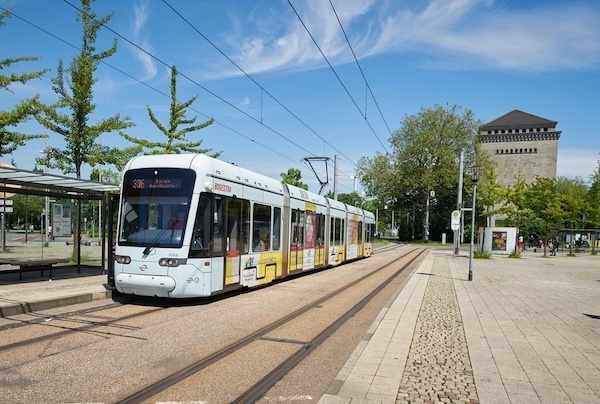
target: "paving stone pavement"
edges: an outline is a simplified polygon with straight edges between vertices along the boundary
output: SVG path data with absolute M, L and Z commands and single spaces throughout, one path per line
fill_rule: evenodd
M 462 320 L 447 259 L 435 256 L 431 275 L 429 279 L 415 328 L 415 332 L 408 355 L 406 366 L 403 373 L 396 402 L 398 404 L 419 402 L 428 403 L 448 402 L 479 403 Z
M 524 252 L 519 260 L 497 255 L 488 260 L 475 260 L 473 281 L 468 281 L 469 254 L 454 255 L 450 250 L 433 249 L 398 293 L 383 310 L 327 391 L 319 400 L 319 404 L 479 403 L 484 404 L 553 404 L 557 403 L 600 404 L 600 256 L 588 254 L 548 256 L 530 251 Z

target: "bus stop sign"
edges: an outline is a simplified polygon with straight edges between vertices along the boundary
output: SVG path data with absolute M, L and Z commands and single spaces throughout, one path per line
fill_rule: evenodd
M 460 229 L 460 211 L 456 210 L 454 210 L 451 215 L 451 229 L 455 231 Z

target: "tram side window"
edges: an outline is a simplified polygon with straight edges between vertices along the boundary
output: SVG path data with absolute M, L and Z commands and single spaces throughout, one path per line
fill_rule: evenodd
M 299 210 L 292 210 L 292 229 L 291 246 L 302 246 L 304 243 L 303 237 L 304 235 L 303 225 L 304 221 L 304 212 Z
M 227 217 L 228 228 L 229 250 L 237 251 L 238 253 L 245 254 L 249 252 L 248 231 L 247 226 L 249 218 L 249 201 L 235 200 L 229 200 L 228 203 L 228 219 Z
M 345 220 L 343 219 L 338 219 L 339 224 L 336 228 L 337 236 L 336 234 L 337 240 L 338 245 L 344 245 L 344 238 L 345 232 L 344 234 L 345 224 Z
M 258 204 L 254 204 L 253 209 L 253 251 L 261 251 L 270 250 L 271 222 L 271 207 L 266 205 Z
M 359 221 L 358 226 L 358 242 L 360 245 L 363 241 L 363 222 L 361 221 Z
M 330 246 L 334 246 L 336 245 L 335 240 L 335 221 L 336 219 L 332 217 L 330 220 Z
M 211 221 L 212 215 L 211 198 L 208 194 L 201 195 L 196 218 L 194 226 L 194 230 L 192 238 L 191 250 L 193 255 L 198 256 L 208 256 L 210 246 L 212 243 Z
M 343 220 L 339 218 L 332 218 L 331 226 L 331 244 L 332 246 L 336 246 L 343 245 Z
M 273 251 L 280 250 L 281 246 L 280 247 L 281 231 L 281 208 L 275 207 L 274 209 L 273 220 L 272 249 Z
M 317 214 L 317 241 L 316 239 L 317 246 L 322 246 L 324 245 L 325 223 L 325 215 L 321 214 Z

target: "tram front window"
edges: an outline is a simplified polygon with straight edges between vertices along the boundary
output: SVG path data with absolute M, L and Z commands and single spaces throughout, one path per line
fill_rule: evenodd
M 119 234 L 119 244 L 128 246 L 161 247 L 182 247 L 183 237 L 187 222 L 192 191 L 194 173 L 188 170 L 156 169 L 148 170 L 144 169 L 127 172 L 124 179 Z

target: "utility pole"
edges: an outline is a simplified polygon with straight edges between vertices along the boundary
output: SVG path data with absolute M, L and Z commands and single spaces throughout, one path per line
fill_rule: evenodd
M 476 205 L 476 188 L 478 180 L 478 167 L 474 166 L 472 169 L 473 197 L 472 206 L 472 219 L 471 230 L 470 253 L 468 279 L 471 282 L 473 278 L 473 271 L 474 249 L 475 227 Z
M 463 167 L 464 151 L 461 151 L 459 159 L 459 173 L 458 180 L 457 203 L 457 211 L 460 212 L 461 217 L 460 221 L 462 224 L 462 200 L 463 178 Z M 461 226 L 459 226 L 459 229 L 454 231 L 454 249 L 455 249 L 454 253 L 457 255 L 459 254 L 459 250 L 462 230 Z

